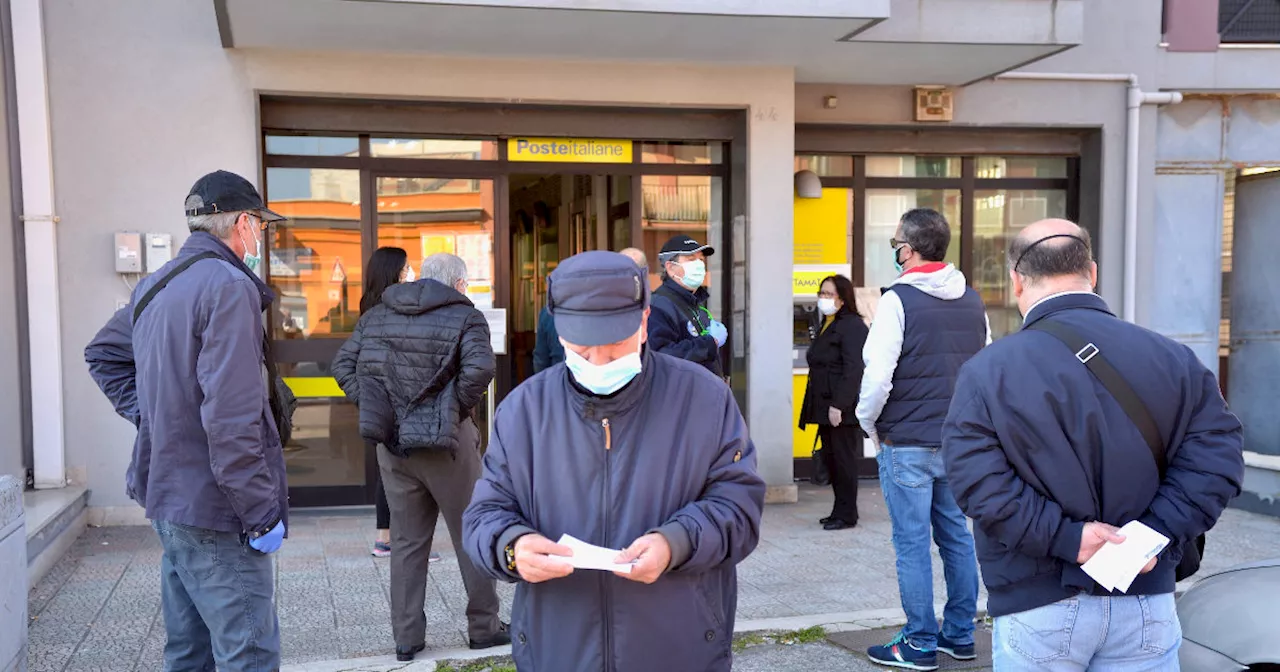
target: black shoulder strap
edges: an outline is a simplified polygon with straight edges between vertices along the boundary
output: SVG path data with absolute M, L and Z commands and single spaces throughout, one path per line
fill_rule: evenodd
M 197 262 L 206 259 L 220 257 L 215 252 L 205 252 L 193 256 L 185 260 L 154 284 L 141 298 L 134 306 L 132 320 L 134 324 L 145 309 L 154 298 L 171 280 Z
M 681 297 L 675 294 L 674 290 L 664 284 L 658 288 L 654 293 L 665 297 L 671 301 L 675 306 L 677 310 L 683 313 L 693 325 L 701 331 L 705 328 L 698 315 L 698 311 L 696 307 L 690 308 L 687 302 Z
M 1166 456 L 1158 427 L 1149 410 L 1129 384 L 1102 354 L 1099 348 L 1070 327 L 1058 321 L 1039 320 L 1026 328 L 1050 334 L 1062 342 L 1073 352 L 1076 359 L 1086 366 L 1115 399 L 1142 435 L 1150 450 L 1162 479 L 1166 470 Z

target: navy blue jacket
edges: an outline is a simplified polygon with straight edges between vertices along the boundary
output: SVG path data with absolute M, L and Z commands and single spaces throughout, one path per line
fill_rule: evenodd
M 1076 565 L 1084 522 L 1099 521 L 1120 526 L 1137 519 L 1172 539 L 1153 571 L 1137 578 L 1127 595 L 1172 593 L 1183 546 L 1212 527 L 1230 500 L 1240 492 L 1244 469 L 1241 423 L 1227 408 L 1216 381 L 1190 349 L 1167 338 L 1116 318 L 1098 296 L 1082 293 L 1053 297 L 1033 308 L 1025 323 L 1051 319 L 1072 327 L 1096 345 L 1150 409 L 1168 449 L 1168 467 L 1163 482 L 1141 433 L 1103 386 L 1066 346 L 1048 333 L 1025 329 L 984 349 L 963 367 L 944 430 L 942 450 L 951 487 L 963 511 L 974 520 L 976 545 L 993 617 L 1038 608 L 1082 592 L 1108 594 Z
M 565 354 L 563 346 L 559 340 L 553 317 L 550 312 L 548 307 L 544 306 L 540 312 L 538 319 L 533 357 L 533 373 L 538 373 L 565 360 Z
M 147 518 L 225 532 L 254 532 L 287 516 L 287 486 L 282 446 L 269 403 L 263 352 L 263 311 L 272 305 L 273 296 L 268 287 L 252 274 L 225 244 L 206 232 L 196 232 L 190 236 L 175 259 L 139 283 L 132 294 L 135 302 L 176 265 L 197 254 L 213 251 L 222 258 L 198 261 L 174 278 L 154 299 L 133 325 L 132 304 L 118 311 L 84 350 L 91 375 L 121 415 L 139 428 L 126 478 L 126 493 L 146 509 Z
M 701 288 L 692 293 L 670 277 L 663 279 L 662 287 L 653 293 L 647 333 L 648 345 L 655 351 L 699 364 L 717 376 L 723 375 L 718 346 L 714 338 L 707 331 L 712 318 L 705 308 L 709 295 L 705 288 Z
M 625 672 L 645 670 L 723 672 L 730 671 L 737 590 L 736 567 L 758 544 L 765 485 L 756 471 L 757 455 L 730 389 L 700 366 L 645 349 L 640 375 L 609 398 L 589 395 L 572 382 L 567 367 L 560 364 L 529 379 L 509 394 L 497 408 L 481 478 L 463 518 L 463 545 L 476 566 L 494 578 L 515 582 L 519 576 L 507 569 L 503 549 L 521 535 L 535 531 L 554 541 L 566 533 L 592 544 L 621 550 L 648 532 L 660 532 L 672 547 L 670 570 L 649 586 L 599 571 L 579 570 L 564 578 L 537 584 L 519 583 L 512 612 L 513 657 L 520 672 Z
M 893 291 L 902 303 L 904 318 L 903 345 L 893 377 L 892 391 L 875 425 L 881 440 L 891 445 L 937 448 L 941 445 L 942 426 L 952 399 L 955 382 L 961 366 L 985 346 L 987 327 L 983 302 L 975 290 L 968 286 L 956 299 L 939 298 L 909 284 L 898 283 L 885 291 Z

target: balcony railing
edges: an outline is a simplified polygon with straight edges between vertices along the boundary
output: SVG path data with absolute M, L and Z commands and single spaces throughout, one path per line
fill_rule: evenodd
M 706 185 L 644 185 L 643 192 L 644 218 L 649 221 L 707 223 L 710 212 L 710 187 Z

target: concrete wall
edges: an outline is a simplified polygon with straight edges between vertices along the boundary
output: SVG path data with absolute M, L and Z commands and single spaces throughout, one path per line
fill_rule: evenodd
M 20 319 L 18 297 L 25 292 L 19 292 L 19 268 L 15 263 L 21 230 L 11 186 L 10 158 L 16 155 L 17 147 L 10 147 L 8 127 L 17 120 L 10 119 L 2 95 L 13 85 L 9 80 L 10 56 L 0 49 L 0 389 L 8 392 L 0 397 L 0 475 L 11 474 L 21 482 L 25 482 L 24 452 L 26 413 L 22 384 L 21 339 L 24 322 Z
M 60 241 L 66 371 L 67 437 L 68 462 L 72 473 L 88 479 L 94 507 L 127 505 L 122 483 L 134 432 L 126 422 L 117 418 L 90 380 L 82 363 L 82 348 L 129 293 L 113 271 L 111 233 L 123 229 L 173 232 L 176 244 L 186 237 L 180 205 L 194 179 L 210 169 L 224 168 L 252 176 L 258 173 L 254 92 L 538 102 L 564 102 L 749 108 L 749 212 L 752 223 L 747 248 L 751 272 L 748 422 L 761 456 L 761 471 L 771 485 L 791 486 L 791 338 L 789 321 L 763 319 L 786 312 L 791 300 L 790 257 L 771 253 L 791 247 L 791 167 L 794 148 L 792 70 L 680 67 L 631 64 L 524 62 L 444 59 L 403 55 L 288 53 L 264 50 L 226 51 L 220 45 L 212 4 L 204 0 L 122 0 L 110 3 L 66 0 L 46 7 L 58 206 L 63 219 Z

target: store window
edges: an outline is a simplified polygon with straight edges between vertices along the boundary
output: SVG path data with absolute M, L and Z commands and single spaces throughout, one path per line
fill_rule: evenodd
M 379 138 L 370 138 L 370 156 L 378 158 L 395 158 L 453 160 L 495 160 L 497 156 L 497 142 L 489 140 L 451 139 L 433 139 Z
M 987 305 L 994 339 L 1020 329 L 1021 318 L 1011 291 L 1005 256 L 1009 242 L 1026 226 L 1042 218 L 1078 218 L 1078 204 L 1071 199 L 1079 167 L 1074 157 L 1038 156 L 823 155 L 802 153 L 795 157 L 795 170 L 812 170 L 822 178 L 824 193 L 831 189 L 849 189 L 854 205 L 851 227 L 855 263 L 852 269 L 855 286 L 870 288 L 886 287 L 898 276 L 889 243 L 904 212 L 924 206 L 941 212 L 951 225 L 952 240 L 945 260 L 961 269 Z
M 661 265 L 658 261 L 658 254 L 667 240 L 676 235 L 686 235 L 715 248 L 718 252 L 722 250 L 722 231 L 723 181 L 721 177 L 698 175 L 647 175 L 642 177 L 642 242 L 639 246 L 650 260 L 651 285 L 659 283 Z M 720 265 L 725 256 L 718 254 L 708 258 L 708 286 L 716 278 L 723 277 Z M 720 315 L 721 291 L 711 291 L 710 307 L 714 314 Z

